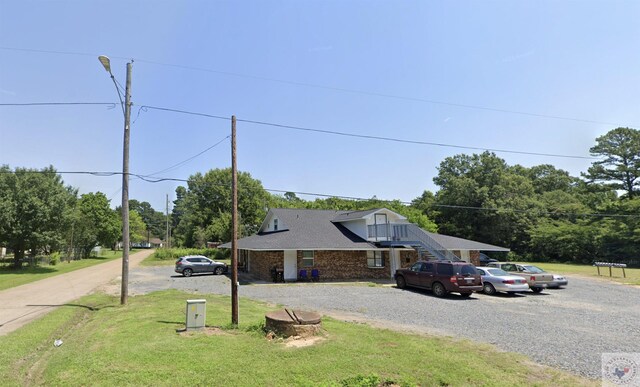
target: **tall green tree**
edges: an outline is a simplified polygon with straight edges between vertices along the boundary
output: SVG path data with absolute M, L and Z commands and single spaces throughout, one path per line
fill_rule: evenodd
M 231 233 L 231 168 L 211 170 L 205 174 L 197 173 L 189 178 L 185 197 L 180 202 L 180 220 L 176 230 L 176 236 L 185 246 L 201 246 L 207 241 L 229 241 Z M 257 231 L 266 213 L 266 208 L 269 201 L 269 195 L 264 189 L 260 181 L 252 178 L 250 174 L 245 172 L 238 172 L 238 197 L 239 227 L 241 235 L 250 235 Z
M 626 191 L 626 196 L 629 200 L 640 195 L 640 130 L 624 127 L 620 127 L 610 131 L 604 135 L 597 138 L 595 147 L 590 148 L 591 155 L 604 157 L 604 159 L 599 161 L 594 162 L 585 175 L 589 180 L 597 182 L 605 182 L 614 188 Z
M 102 192 L 83 194 L 75 204 L 72 217 L 69 240 L 70 247 L 81 252 L 81 257 L 87 257 L 95 246 L 99 244 L 105 246 L 114 246 L 121 235 L 122 227 L 120 217 L 118 212 L 110 208 L 109 200 Z
M 466 155 L 458 155 L 446 158 L 438 168 L 438 174 L 433 180 L 440 188 L 436 195 L 436 203 L 438 207 L 438 214 L 436 221 L 442 233 L 516 249 L 524 249 L 528 238 L 527 230 L 534 224 L 539 205 L 534 198 L 534 188 L 530 180 L 515 169 L 508 166 L 504 160 L 489 152 L 480 154 Z
M 154 209 L 151 204 L 145 201 L 140 202 L 140 201 L 133 199 L 129 201 L 129 207 L 131 211 L 136 211 L 141 217 L 147 229 L 151 236 L 161 238 L 165 235 L 166 225 L 166 218 L 163 213 Z
M 0 244 L 5 245 L 13 250 L 15 259 L 14 265 L 19 268 L 26 250 L 30 250 L 34 253 L 43 250 L 54 250 L 60 247 L 64 241 L 65 231 L 68 224 L 67 210 L 75 198 L 76 192 L 71 187 L 65 186 L 63 181 L 52 166 L 40 170 L 34 169 L 16 168 L 13 172 L 8 165 L 0 166 Z

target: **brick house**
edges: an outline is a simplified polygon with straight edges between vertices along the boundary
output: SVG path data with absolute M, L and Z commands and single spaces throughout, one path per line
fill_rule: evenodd
M 257 234 L 238 240 L 238 264 L 242 269 L 257 278 L 268 280 L 272 279 L 272 269 L 283 269 L 285 281 L 296 281 L 302 269 L 310 273 L 312 269 L 318 270 L 321 279 L 339 280 L 346 279 L 391 279 L 396 269 L 412 264 L 420 257 L 426 259 L 463 260 L 478 264 L 480 251 L 509 251 L 509 249 L 454 237 L 427 232 L 408 222 L 406 218 L 385 208 L 363 211 L 348 211 L 293 209 L 270 209 Z M 231 249 L 231 243 L 225 243 L 219 247 Z

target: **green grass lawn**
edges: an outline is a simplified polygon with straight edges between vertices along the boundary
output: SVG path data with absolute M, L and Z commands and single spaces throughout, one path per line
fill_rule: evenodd
M 114 259 L 121 258 L 122 251 L 103 250 L 100 257 L 90 258 L 68 262 L 64 261 L 54 265 L 39 265 L 35 267 L 29 267 L 25 266 L 21 269 L 17 269 L 10 267 L 6 267 L 0 268 L 0 290 L 2 290 L 33 282 L 49 277 L 69 272 L 109 261 Z
M 600 385 L 593 381 L 534 364 L 522 355 L 497 351 L 492 347 L 456 339 L 408 334 L 323 318 L 324 340 L 309 347 L 288 348 L 282 340 L 267 340 L 262 329 L 265 313 L 275 308 L 245 299 L 240 300 L 240 325 L 238 329 L 230 329 L 230 297 L 208 296 L 166 291 L 143 296 L 130 297 L 128 306 L 120 306 L 116 298 L 100 294 L 84 297 L 71 305 L 65 306 L 9 335 L 0 337 L 0 378 L 3 386 L 44 385 L 133 385 L 290 386 L 376 386 L 391 382 L 405 386 L 469 386 L 492 385 L 527 386 L 571 386 Z M 185 300 L 195 298 L 207 298 L 207 327 L 221 327 L 217 331 L 178 333 L 184 326 Z M 64 343 L 59 347 L 52 346 L 55 339 L 62 339 Z
M 600 275 L 599 277 L 597 268 L 591 265 L 568 264 L 550 263 L 531 263 L 546 271 L 553 273 L 568 275 L 574 274 L 600 278 L 626 284 L 636 285 L 640 285 L 640 269 L 630 268 L 625 268 L 626 278 L 623 277 L 622 269 L 618 268 L 612 268 L 612 277 L 609 277 L 609 267 L 600 267 Z

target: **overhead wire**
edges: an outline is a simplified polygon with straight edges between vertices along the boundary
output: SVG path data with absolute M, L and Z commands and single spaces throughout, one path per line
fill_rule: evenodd
M 212 73 L 242 78 L 253 79 L 271 82 L 311 88 L 322 89 L 347 93 L 356 94 L 434 104 L 459 108 L 480 110 L 542 118 L 579 122 L 602 125 L 623 126 L 639 126 L 635 125 L 617 123 L 565 116 L 536 113 L 517 110 L 512 110 L 479 105 L 458 103 L 454 102 L 384 93 L 340 87 L 303 82 L 293 81 L 275 78 L 217 70 L 202 67 L 190 66 L 162 62 L 143 59 L 134 59 L 138 62 L 161 66 L 170 67 L 193 71 Z M 0 50 L 15 51 L 65 55 L 88 56 L 99 56 L 94 53 L 74 52 L 51 50 L 32 49 L 0 46 Z M 115 59 L 128 60 L 131 57 L 114 56 L 110 56 Z
M 431 207 L 469 210 L 480 211 L 487 211 L 521 213 L 530 213 L 539 215 L 558 216 L 585 217 L 601 217 L 624 218 L 640 218 L 640 214 L 622 214 L 600 213 L 579 213 L 557 212 L 534 210 L 521 210 L 505 208 L 491 207 L 482 207 L 455 205 L 436 204 L 430 204 Z M 357 201 L 374 201 L 390 203 L 399 203 L 405 205 L 412 205 L 412 202 L 397 200 L 380 199 L 375 197 L 369 198 L 329 194 L 266 188 L 262 188 L 266 191 L 278 193 L 293 193 L 299 195 L 343 199 Z M 167 177 L 153 178 L 148 175 L 129 173 L 130 176 L 134 176 L 146 182 L 152 183 L 156 183 L 168 181 L 175 182 L 189 182 L 191 179 L 171 178 Z M 56 174 L 87 174 L 102 177 L 118 175 L 122 175 L 124 172 L 80 171 L 55 171 Z M 32 170 L 28 171 L 21 171 L 24 173 L 52 173 L 52 171 L 43 171 Z M 211 185 L 220 186 L 231 188 L 231 184 L 211 183 Z M 1 174 L 16 173 L 15 171 L 0 171 Z

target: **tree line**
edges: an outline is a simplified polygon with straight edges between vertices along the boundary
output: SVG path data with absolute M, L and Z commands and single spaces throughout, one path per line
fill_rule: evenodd
M 294 208 L 348 210 L 361 210 L 384 207 L 399 213 L 426 230 L 511 248 L 511 258 L 542 261 L 589 262 L 600 260 L 634 263 L 640 261 L 640 130 L 628 128 L 617 128 L 597 138 L 589 153 L 599 158 L 579 177 L 548 164 L 526 167 L 508 164 L 494 153 L 461 154 L 445 158 L 437 168 L 438 174 L 433 180 L 438 187 L 437 193 L 426 191 L 410 203 L 377 199 L 355 200 L 332 197 L 304 200 L 291 191 L 281 195 L 271 194 L 246 171 L 238 174 L 239 228 L 241 236 L 251 235 L 258 230 L 269 208 Z M 79 195 L 76 189 L 66 186 L 52 166 L 39 171 L 1 166 L 0 171 L 0 245 L 14 250 L 16 265 L 28 250 L 32 252 L 66 251 L 69 256 L 87 256 L 95 245 L 114 246 L 122 239 L 119 208 L 112 210 L 105 195 L 99 192 Z M 228 242 L 231 238 L 231 169 L 227 168 L 194 174 L 188 180 L 186 187 L 178 186 L 171 216 L 172 246 L 205 247 L 207 242 Z M 130 200 L 131 241 L 145 241 L 149 236 L 163 238 L 166 218 L 148 203 Z

